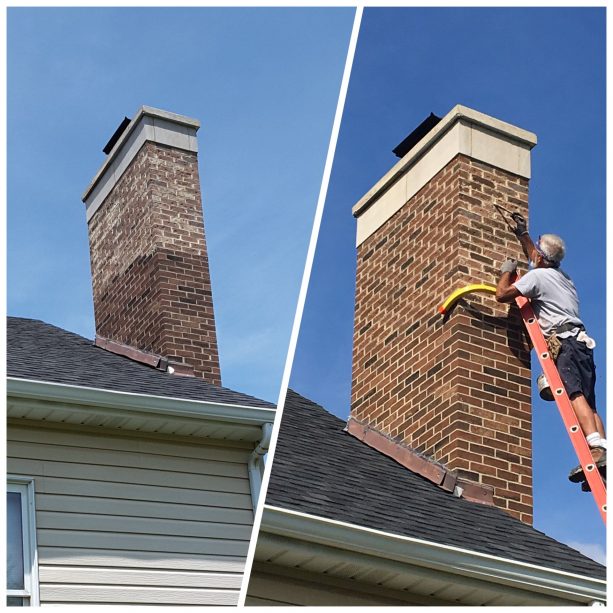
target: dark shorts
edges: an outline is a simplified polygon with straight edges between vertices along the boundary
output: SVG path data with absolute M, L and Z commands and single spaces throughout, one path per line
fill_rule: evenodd
M 593 350 L 588 348 L 585 343 L 577 341 L 575 336 L 561 340 L 562 346 L 556 362 L 559 373 L 567 393 L 571 399 L 577 394 L 583 394 L 592 409 L 596 412 L 595 386 L 596 380 L 596 374 L 593 356 Z

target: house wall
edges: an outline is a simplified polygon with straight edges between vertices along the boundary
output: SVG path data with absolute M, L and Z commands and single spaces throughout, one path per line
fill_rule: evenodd
M 134 435 L 91 429 L 49 426 L 41 428 L 21 420 L 9 422 L 7 432 L 7 473 L 34 477 L 41 604 L 82 603 L 126 604 L 236 604 L 253 521 L 247 466 L 250 450 L 245 445 L 229 443 L 208 444 L 190 439 Z

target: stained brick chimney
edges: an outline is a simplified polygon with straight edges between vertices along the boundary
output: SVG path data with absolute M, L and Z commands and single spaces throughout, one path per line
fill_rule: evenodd
M 105 148 L 107 158 L 83 196 L 88 224 L 96 329 L 97 336 L 167 358 L 183 371 L 191 367 L 196 375 L 213 384 L 221 383 L 211 287 L 204 230 L 197 160 L 197 133 L 200 123 L 194 119 L 143 106 L 131 121 L 124 120 Z
M 536 143 L 536 135 L 478 112 L 458 105 L 430 129 L 352 209 L 357 221 L 357 277 L 353 358 L 352 402 L 347 431 L 364 439 L 364 431 L 404 447 L 445 467 L 463 479 L 493 490 L 493 503 L 529 524 L 532 520 L 531 403 L 530 355 L 516 307 L 497 304 L 491 295 L 469 294 L 445 320 L 436 309 L 453 290 L 475 282 L 495 284 L 501 262 L 508 256 L 524 259 L 517 241 L 496 212 L 493 202 L 527 216 L 531 149 Z

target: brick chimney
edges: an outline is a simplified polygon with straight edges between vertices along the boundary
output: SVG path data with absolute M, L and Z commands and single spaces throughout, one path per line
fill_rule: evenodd
M 516 307 L 496 303 L 493 295 L 471 294 L 463 299 L 445 320 L 436 310 L 452 291 L 472 283 L 495 284 L 501 262 L 510 255 L 526 265 L 517 240 L 498 216 L 493 202 L 527 216 L 531 149 L 536 143 L 536 135 L 471 109 L 458 105 L 426 132 L 399 161 L 352 209 L 357 221 L 357 271 L 351 412 L 347 431 L 363 439 L 365 431 L 386 442 L 379 449 L 405 448 L 448 470 L 463 480 L 489 491 L 494 504 L 525 522 L 532 523 L 531 404 L 530 354 Z
M 125 119 L 104 149 L 107 158 L 83 195 L 88 223 L 96 331 L 97 336 L 166 358 L 177 366 L 177 372 L 193 369 L 194 374 L 217 386 L 221 383 L 212 296 L 204 229 L 197 161 L 197 120 L 143 105 L 131 121 Z

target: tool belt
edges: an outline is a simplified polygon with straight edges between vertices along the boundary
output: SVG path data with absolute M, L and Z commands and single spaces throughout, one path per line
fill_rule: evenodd
M 548 347 L 549 353 L 553 361 L 556 362 L 562 346 L 561 339 L 558 338 L 557 334 L 569 331 L 578 327 L 581 330 L 585 330 L 584 326 L 580 324 L 567 323 L 555 328 L 552 334 L 545 339 Z

